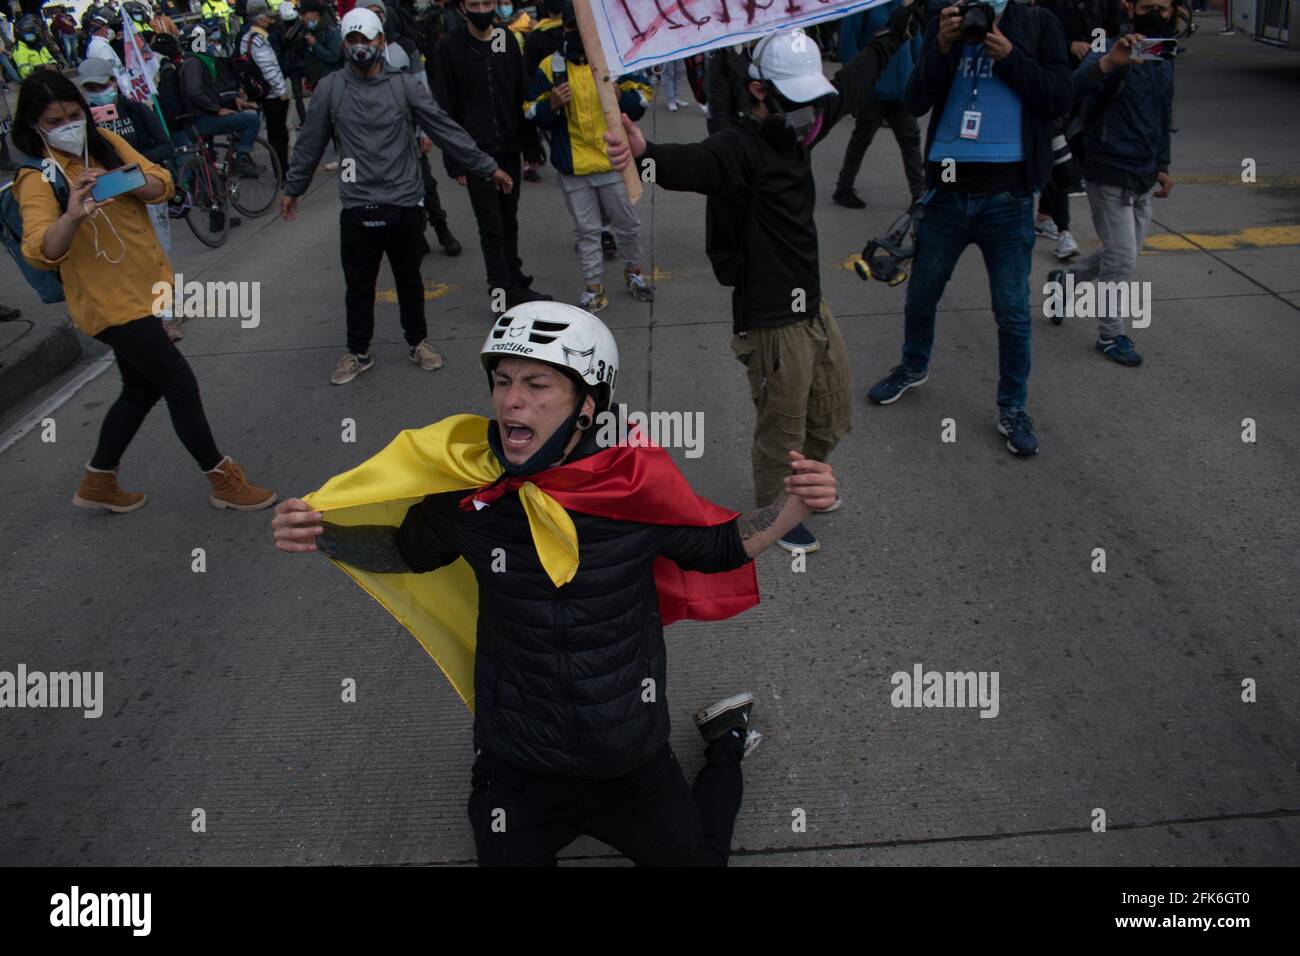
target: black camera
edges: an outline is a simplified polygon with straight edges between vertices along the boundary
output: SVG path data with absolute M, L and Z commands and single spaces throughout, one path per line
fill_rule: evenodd
M 961 0 L 955 5 L 962 15 L 961 36 L 964 43 L 969 45 L 982 44 L 988 33 L 992 30 L 995 17 L 994 7 L 986 3 L 972 2 L 968 0 Z

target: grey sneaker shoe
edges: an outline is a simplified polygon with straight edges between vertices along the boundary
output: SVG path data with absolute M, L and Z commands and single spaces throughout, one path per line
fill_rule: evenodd
M 747 733 L 750 714 L 754 704 L 754 695 L 748 691 L 718 701 L 698 711 L 694 717 L 697 728 L 706 741 L 712 741 L 720 738 L 733 729 Z
M 347 352 L 339 361 L 331 376 L 331 383 L 337 385 L 347 384 L 373 365 L 373 359 L 369 356 L 363 357 Z
M 443 364 L 443 358 L 429 345 L 427 338 L 418 345 L 410 349 L 409 356 L 412 362 L 417 363 L 421 369 L 429 371 L 441 368 Z

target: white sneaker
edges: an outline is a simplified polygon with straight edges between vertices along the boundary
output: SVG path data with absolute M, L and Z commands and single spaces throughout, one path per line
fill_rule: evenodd
M 674 112 L 679 109 L 677 102 L 670 100 L 667 105 L 667 109 Z
M 1057 247 L 1055 254 L 1058 259 L 1064 261 L 1078 255 L 1080 250 L 1078 244 L 1069 231 L 1064 231 L 1060 233 Z
M 1051 239 L 1059 239 L 1059 234 L 1058 229 L 1053 220 L 1049 219 L 1036 219 L 1034 228 L 1037 235 Z
M 677 107 L 687 107 L 690 105 L 689 101 L 681 100 L 676 100 Z

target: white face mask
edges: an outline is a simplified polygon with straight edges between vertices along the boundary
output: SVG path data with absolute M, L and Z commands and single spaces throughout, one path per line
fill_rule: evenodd
M 112 222 L 102 209 L 96 209 L 88 220 L 91 225 L 96 258 L 102 257 L 112 264 L 119 264 L 125 256 L 125 245 Z M 84 166 L 89 166 L 88 145 L 86 141 L 86 124 L 84 120 L 70 122 L 53 130 L 45 130 L 38 126 L 37 128 L 49 146 L 75 155 L 81 154 Z M 95 223 L 95 218 L 102 218 L 119 242 L 120 250 L 117 258 L 110 257 L 100 246 L 98 229 Z M 58 165 L 66 181 L 71 182 L 71 178 L 58 160 L 50 157 Z
M 42 130 L 46 142 L 53 148 L 75 155 L 83 154 L 86 144 L 86 123 L 83 119 L 71 122 L 51 130 Z

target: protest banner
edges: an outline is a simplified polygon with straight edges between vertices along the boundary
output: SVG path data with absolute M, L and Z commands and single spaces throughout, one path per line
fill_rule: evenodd
M 743 43 L 780 30 L 811 26 L 879 5 L 886 0 L 767 0 L 766 4 L 751 0 L 589 0 L 606 63 L 615 76 L 729 45 Z M 593 45 L 583 34 L 588 50 Z

